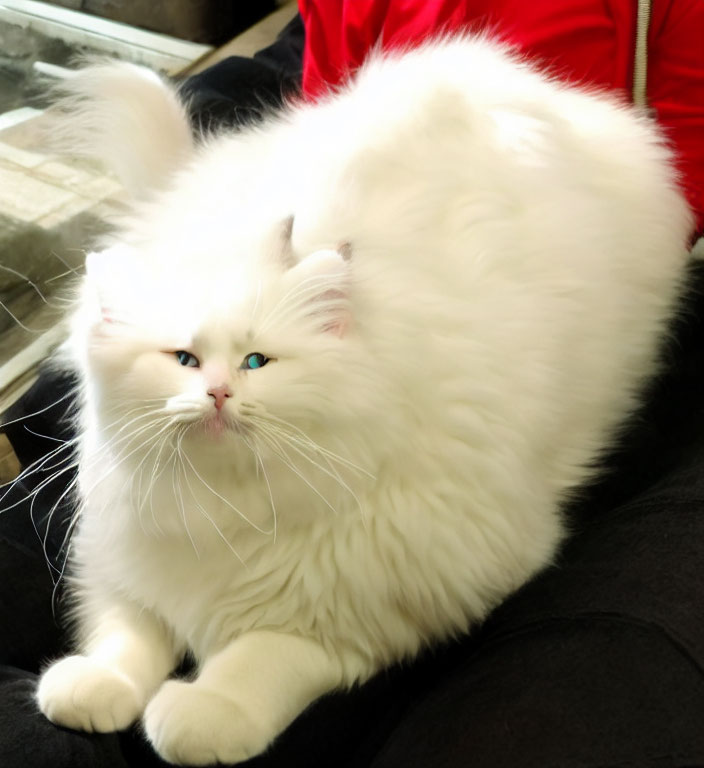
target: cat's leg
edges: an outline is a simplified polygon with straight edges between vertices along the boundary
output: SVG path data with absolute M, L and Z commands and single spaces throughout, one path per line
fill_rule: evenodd
M 242 636 L 206 662 L 194 682 L 167 681 L 147 706 L 144 722 L 147 734 L 158 753 L 168 761 L 180 764 L 198 765 L 239 762 L 260 753 L 290 722 L 314 700 L 342 683 L 342 665 L 314 640 L 270 631 L 253 631 Z
M 66 657 L 52 664 L 41 677 L 36 696 L 40 709 L 51 721 L 63 726 L 88 731 L 109 732 L 126 728 L 142 714 L 149 698 L 173 669 L 177 661 L 177 656 L 167 630 L 148 610 L 115 599 L 91 615 L 81 654 Z

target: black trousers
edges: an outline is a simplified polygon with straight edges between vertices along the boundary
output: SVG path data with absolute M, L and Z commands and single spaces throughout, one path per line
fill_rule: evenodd
M 573 532 L 556 563 L 511 597 L 473 634 L 429 651 L 416 660 L 383 672 L 364 686 L 322 698 L 299 717 L 266 754 L 249 762 L 255 768 L 456 768 L 597 768 L 704 765 L 704 566 L 700 553 L 704 547 L 704 264 L 693 268 L 689 292 L 663 354 L 663 371 L 646 396 L 644 406 L 625 429 L 619 448 L 604 461 L 604 475 L 565 511 Z M 51 470 L 48 466 L 11 489 L 0 505 L 0 652 L 0 767 L 8 768 L 115 768 L 162 765 L 136 727 L 121 734 L 87 735 L 56 728 L 37 711 L 32 695 L 41 664 L 71 646 L 62 620 L 60 591 L 54 587 L 65 556 L 62 546 L 70 514 L 70 503 L 56 503 L 70 478 L 70 471 L 34 493 Z M 70 406 L 70 381 L 46 372 L 4 421 L 19 419 L 5 428 L 25 467 L 57 444 L 50 439 L 71 433 L 64 414 Z M 188 86 L 208 95 L 208 119 L 217 119 L 213 99 L 237 80 L 241 59 L 220 66 L 215 85 L 205 75 Z

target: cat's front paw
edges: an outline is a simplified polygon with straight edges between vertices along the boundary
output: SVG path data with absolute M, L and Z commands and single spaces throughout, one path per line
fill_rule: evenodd
M 250 717 L 244 707 L 218 693 L 208 690 L 195 683 L 167 681 L 147 706 L 144 721 L 147 736 L 161 757 L 171 763 L 189 765 L 207 765 L 215 763 L 237 763 L 259 754 L 267 745 L 270 738 L 261 726 Z
M 48 719 L 57 724 L 79 730 L 103 732 L 110 732 L 124 729 L 136 720 L 142 711 L 143 705 L 138 689 L 130 679 L 116 671 L 102 666 L 88 657 L 76 655 L 67 657 L 55 663 L 46 670 L 40 680 L 36 695 L 40 709 Z

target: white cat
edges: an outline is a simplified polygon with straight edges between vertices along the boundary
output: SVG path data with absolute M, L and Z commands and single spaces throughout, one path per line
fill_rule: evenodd
M 53 663 L 42 676 L 37 695 L 42 712 L 59 725 L 94 731 L 120 730 L 142 716 L 148 737 L 163 759 L 178 763 L 237 762 L 261 752 L 316 696 L 363 680 L 434 641 L 463 632 L 550 561 L 565 532 L 560 505 L 585 480 L 656 367 L 657 351 L 683 280 L 692 218 L 675 184 L 668 152 L 650 121 L 611 99 L 552 82 L 485 38 L 444 40 L 403 55 L 376 56 L 343 91 L 314 105 L 297 105 L 261 126 L 192 145 L 186 116 L 174 93 L 146 70 L 118 64 L 99 67 L 72 81 L 75 135 L 110 161 L 137 194 L 132 215 L 102 252 L 90 255 L 66 350 L 81 378 L 80 511 L 71 551 L 71 584 L 78 624 L 78 654 Z M 197 659 L 197 676 L 189 681 L 168 678 L 187 650 Z

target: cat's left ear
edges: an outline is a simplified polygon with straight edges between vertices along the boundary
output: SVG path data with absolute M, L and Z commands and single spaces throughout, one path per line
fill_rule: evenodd
M 299 293 L 310 312 L 310 316 L 320 320 L 320 329 L 325 332 L 330 332 L 342 337 L 350 325 L 349 293 L 350 261 L 352 252 L 350 244 L 346 243 L 335 249 L 327 249 L 316 251 L 303 259 L 287 271 L 285 282 Z

